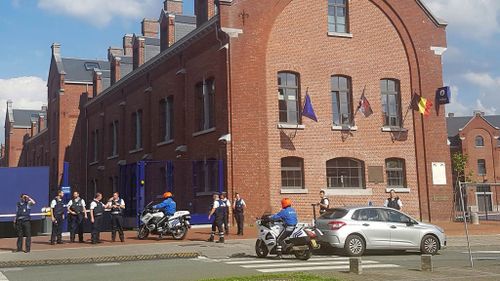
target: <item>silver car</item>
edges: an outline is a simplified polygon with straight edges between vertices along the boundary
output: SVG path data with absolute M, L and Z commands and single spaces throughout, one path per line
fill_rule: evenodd
M 435 225 L 419 222 L 407 215 L 401 212 L 390 208 L 380 207 L 358 207 L 354 208 L 338 208 L 330 209 L 319 217 L 316 221 L 316 227 L 320 229 L 324 235 L 318 238 L 319 242 L 328 244 L 335 248 L 343 248 L 348 256 L 360 256 L 367 250 L 418 250 L 422 253 L 435 255 L 439 250 L 446 248 L 446 237 L 443 229 Z

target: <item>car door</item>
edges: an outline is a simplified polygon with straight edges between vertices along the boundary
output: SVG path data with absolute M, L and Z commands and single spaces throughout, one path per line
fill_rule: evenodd
M 364 208 L 356 211 L 353 216 L 353 219 L 360 222 L 360 231 L 364 236 L 366 240 L 366 245 L 367 249 L 380 248 L 390 248 L 390 229 L 387 227 L 385 219 L 379 209 L 375 208 Z
M 390 239 L 391 249 L 411 249 L 418 248 L 420 244 L 420 231 L 417 223 L 413 219 L 406 215 L 396 210 L 385 209 L 381 211 L 384 212 L 387 219 L 388 226 L 390 230 Z

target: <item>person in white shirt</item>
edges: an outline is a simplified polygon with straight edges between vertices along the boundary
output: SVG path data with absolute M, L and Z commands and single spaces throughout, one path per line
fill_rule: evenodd
M 115 242 L 116 240 L 116 232 L 120 233 L 119 234 L 120 242 L 124 242 L 123 219 L 123 211 L 125 208 L 125 204 L 124 200 L 119 197 L 119 193 L 115 192 L 111 198 L 108 201 L 106 208 L 112 209 L 111 210 L 112 232 L 112 241 Z
M 62 227 L 64 219 L 65 208 L 62 198 L 63 200 L 64 193 L 60 190 L 57 191 L 57 196 L 51 201 L 50 206 L 51 210 L 52 230 L 50 242 L 51 246 L 55 244 L 57 239 L 57 244 L 62 244 Z
M 403 206 L 403 204 L 401 200 L 396 194 L 394 189 L 393 188 L 390 192 L 390 196 L 389 198 L 385 200 L 384 205 L 386 207 L 392 208 L 397 210 L 401 210 Z
M 74 244 L 76 233 L 79 237 L 79 243 L 84 243 L 83 236 L 83 223 L 84 219 L 87 219 L 87 213 L 85 200 L 81 198 L 78 191 L 73 191 L 73 199 L 68 202 L 67 207 L 69 214 L 69 218 L 71 223 L 70 234 L 70 242 Z
M 94 244 L 101 243 L 100 238 L 100 233 L 102 226 L 102 221 L 105 209 L 105 205 L 101 202 L 102 198 L 102 194 L 98 192 L 95 196 L 93 201 L 91 202 L 90 207 L 90 214 L 92 226 L 91 234 L 91 238 L 92 244 Z
M 319 203 L 318 204 L 320 208 L 319 212 L 320 214 L 320 215 L 326 212 L 329 208 L 330 203 L 328 198 L 325 195 L 325 191 L 323 190 L 320 191 L 320 196 L 321 198 Z
M 246 208 L 246 204 L 244 200 L 241 198 L 239 193 L 235 193 L 235 197 L 234 201 L 233 212 L 237 225 L 237 235 L 243 235 L 244 219 L 244 209 Z
M 230 201 L 227 197 L 227 193 L 226 192 L 222 192 L 220 195 L 220 199 L 223 203 L 223 207 L 225 207 L 224 222 L 223 222 L 226 235 L 230 234 L 229 233 L 229 228 L 228 219 L 230 216 L 231 206 L 232 206 Z

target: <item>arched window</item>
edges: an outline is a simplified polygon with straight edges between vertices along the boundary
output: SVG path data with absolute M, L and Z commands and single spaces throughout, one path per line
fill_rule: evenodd
M 353 125 L 353 102 L 352 95 L 351 78 L 347 76 L 331 76 L 331 88 L 332 104 L 333 124 L 338 126 L 345 125 Z
M 400 84 L 398 80 L 392 79 L 380 79 L 381 97 L 381 101 L 383 113 L 384 121 L 384 126 L 391 127 L 400 127 L 402 124 L 401 119 L 401 105 Z
M 300 100 L 299 90 L 300 86 L 299 79 L 299 75 L 295 73 L 289 72 L 279 72 L 278 75 L 279 113 L 279 122 L 289 124 L 300 124 L 299 108 Z
M 481 136 L 476 136 L 475 141 L 475 146 L 478 147 L 484 147 L 484 138 Z
M 398 158 L 390 158 L 385 161 L 386 166 L 387 186 L 389 188 L 406 188 L 406 179 L 405 160 Z
M 281 159 L 281 182 L 282 180 L 281 189 L 304 189 L 304 166 L 302 158 L 294 157 L 287 157 Z
M 364 163 L 359 160 L 351 158 L 336 158 L 330 160 L 326 162 L 327 185 L 328 188 L 365 188 L 364 179 Z

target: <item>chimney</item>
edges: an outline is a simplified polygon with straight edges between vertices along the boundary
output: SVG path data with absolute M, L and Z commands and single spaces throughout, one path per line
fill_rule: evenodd
M 11 100 L 7 100 L 7 112 L 12 112 L 13 101 Z
M 53 43 L 51 47 L 52 49 L 52 54 L 55 55 L 60 55 L 60 49 L 61 45 L 58 43 Z
M 197 24 L 198 28 L 200 26 L 209 20 L 213 17 L 218 13 L 218 4 L 216 4 L 217 0 L 194 0 L 194 10 L 197 20 Z
M 101 93 L 102 91 L 102 73 L 101 71 L 96 69 L 93 74 L 93 97 L 95 97 Z
M 36 131 L 37 131 L 36 127 L 36 123 L 37 122 L 33 121 L 31 123 L 30 133 L 30 137 L 33 137 L 34 136 Z
M 175 43 L 175 15 L 173 14 L 167 13 L 163 13 L 160 20 L 160 51 L 164 51 L 165 50 L 173 44 Z
M 480 110 L 474 110 L 473 112 L 474 116 L 484 116 L 485 114 L 486 113 Z
M 121 57 L 117 56 L 115 57 L 113 57 L 111 61 L 111 85 L 115 84 L 117 81 L 121 79 Z
M 133 52 L 133 35 L 131 34 L 125 34 L 123 38 L 123 54 L 126 56 L 132 56 Z
M 165 0 L 164 3 L 164 10 L 166 13 L 173 14 L 182 14 L 183 10 L 183 0 Z
M 453 113 L 448 113 L 448 117 L 450 118 L 455 117 L 455 114 Z
M 145 38 L 141 37 L 134 37 L 133 48 L 133 67 L 134 71 L 136 69 L 144 63 L 145 55 Z
M 38 121 L 38 132 L 43 131 L 41 130 L 45 129 L 45 116 L 41 114 L 39 114 Z
M 114 57 L 118 56 L 122 56 L 123 54 L 123 49 L 121 48 L 113 47 L 109 47 L 108 50 L 108 61 L 111 62 L 113 58 Z
M 158 36 L 158 34 L 159 24 L 157 20 L 147 19 L 143 19 L 142 23 L 141 21 L 141 26 L 142 34 L 144 37 L 157 38 Z

